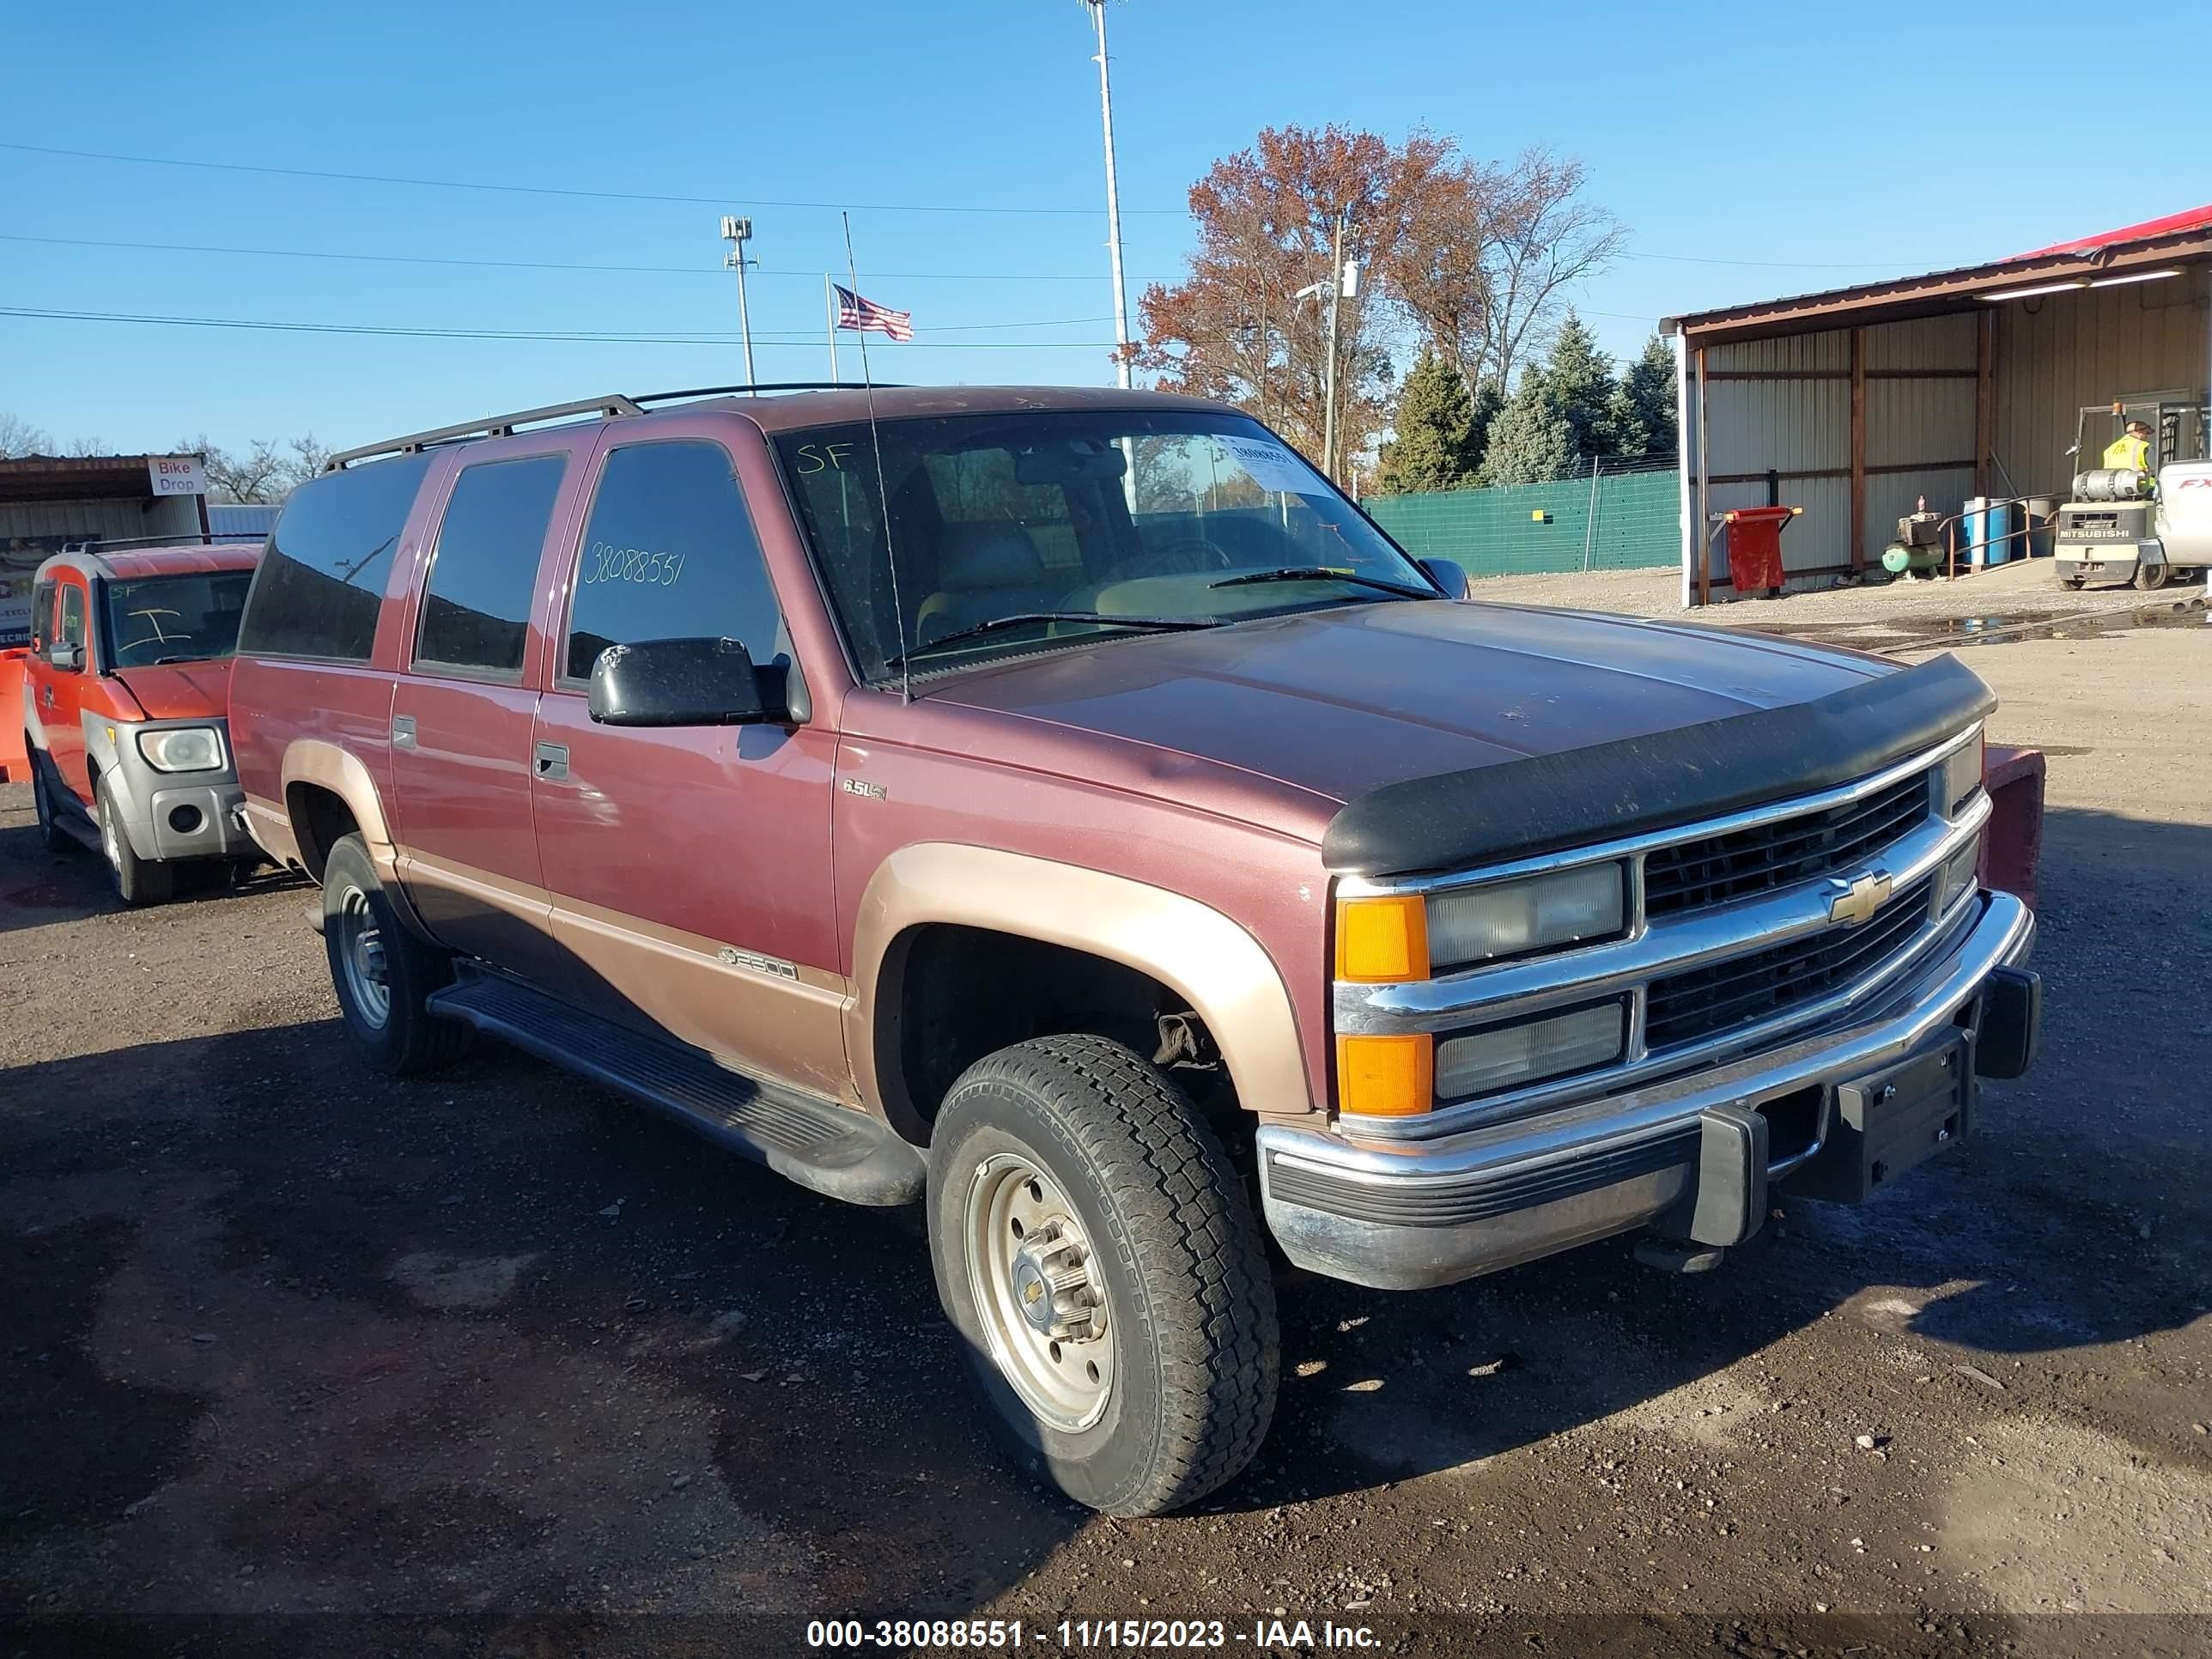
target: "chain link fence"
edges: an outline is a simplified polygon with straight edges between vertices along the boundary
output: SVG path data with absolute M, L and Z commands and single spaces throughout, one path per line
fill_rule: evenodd
M 1553 483 L 1366 497 L 1361 504 L 1382 527 L 1414 556 L 1454 559 L 1474 576 L 1668 567 L 1680 560 L 1679 473 L 1674 455 L 1594 458 L 1580 478 Z

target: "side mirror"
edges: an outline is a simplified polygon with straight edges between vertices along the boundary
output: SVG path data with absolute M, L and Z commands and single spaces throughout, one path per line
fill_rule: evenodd
M 71 672 L 82 672 L 85 661 L 85 648 L 82 644 L 57 642 L 50 647 L 47 659 L 50 665 L 58 671 Z
M 735 640 L 719 638 L 657 640 L 606 647 L 594 662 L 589 682 L 588 710 L 592 721 L 616 726 L 666 727 L 750 724 L 768 720 L 771 712 L 763 696 L 760 678 L 744 646 Z
M 1469 580 L 1463 567 L 1453 561 L 1437 558 L 1419 560 L 1422 568 L 1451 599 L 1461 600 L 1468 597 Z

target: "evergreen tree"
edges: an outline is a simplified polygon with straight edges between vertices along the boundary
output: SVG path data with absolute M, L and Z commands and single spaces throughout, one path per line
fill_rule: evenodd
M 1674 355 L 1656 332 L 1650 338 L 1639 358 L 1631 364 L 1608 404 L 1606 425 L 1608 452 L 1626 457 L 1672 452 L 1677 446 L 1677 385 Z
M 1484 435 L 1478 423 L 1478 411 L 1458 366 L 1425 349 L 1404 384 L 1395 420 L 1395 437 L 1382 449 L 1378 489 L 1390 494 L 1451 489 L 1473 485 L 1480 464 Z
M 1570 308 L 1553 343 L 1542 371 L 1553 404 L 1571 435 L 1571 453 L 1577 459 L 1605 452 L 1607 414 L 1617 386 L 1610 359 L 1600 350 L 1593 335 Z
M 1569 477 L 1577 469 L 1572 432 L 1546 397 L 1541 368 L 1533 366 L 1523 373 L 1521 386 L 1492 423 L 1479 481 L 1485 486 L 1546 482 Z
M 1549 482 L 1579 475 L 1585 456 L 1604 452 L 1608 445 L 1608 411 L 1617 387 L 1610 367 L 1589 331 L 1571 310 L 1542 364 L 1530 367 L 1491 427 L 1480 474 L 1484 484 Z

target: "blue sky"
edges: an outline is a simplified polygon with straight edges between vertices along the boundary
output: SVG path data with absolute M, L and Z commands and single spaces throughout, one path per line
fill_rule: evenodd
M 0 307 L 389 327 L 732 335 L 709 343 L 450 340 L 0 317 L 0 411 L 131 452 L 204 430 L 220 443 L 309 431 L 336 445 L 533 403 L 738 380 L 735 295 L 716 230 L 724 205 L 756 219 L 752 317 L 762 379 L 824 374 L 821 272 L 844 264 L 836 212 L 788 204 L 849 203 L 864 293 L 914 313 L 929 348 L 871 347 L 879 380 L 1101 381 L 1111 377 L 1095 70 L 1080 0 L 780 5 L 658 3 L 313 8 L 221 1 L 192 9 L 125 3 L 11 8 L 0 143 L 211 162 L 700 198 L 660 203 L 341 181 L 0 150 Z M 1181 268 L 1188 184 L 1267 125 L 1340 121 L 1398 135 L 1423 124 L 1486 157 L 1545 143 L 1588 162 L 1593 195 L 1632 228 L 1633 252 L 1578 299 L 1608 349 L 1633 352 L 1661 314 L 1974 261 L 2198 204 L 2212 197 L 2212 167 L 2192 145 L 2139 120 L 2062 109 L 2063 66 L 2109 52 L 2112 30 L 2074 5 L 1486 5 L 1394 0 L 1358 7 L 1294 0 L 1117 0 L 1110 15 L 1130 296 Z M 2212 9 L 2179 5 L 2146 22 L 2166 64 L 2207 61 Z M 654 270 L 574 270 L 63 245 L 67 242 L 159 244 Z M 1052 213 L 892 211 L 892 204 L 1061 210 Z

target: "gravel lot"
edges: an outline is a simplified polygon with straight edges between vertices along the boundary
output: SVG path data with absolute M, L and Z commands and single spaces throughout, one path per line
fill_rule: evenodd
M 1620 1241 L 1449 1291 L 1390 1297 L 1285 1273 L 1283 1404 L 1260 1464 L 1195 1514 L 1134 1524 L 1084 1515 L 1004 1474 L 964 1394 L 912 1218 L 836 1207 L 719 1154 L 586 1085 L 496 1049 L 439 1079 L 392 1085 L 356 1068 L 337 1021 L 303 885 L 274 878 L 137 914 L 115 907 L 91 858 L 40 851 L 26 788 L 0 789 L 0 1652 L 775 1653 L 804 1651 L 807 1617 L 986 1614 L 1053 1627 L 1073 1618 L 1221 1618 L 1233 1650 L 1263 1617 L 1370 1626 L 1397 1652 L 1626 1653 L 2203 1651 L 2212 1616 L 2212 1175 L 2203 1061 L 2212 972 L 2212 629 L 2167 595 L 2057 594 L 2050 610 L 2100 613 L 2066 629 L 1982 630 L 1967 659 L 2006 699 L 1992 734 L 2051 754 L 2040 966 L 2049 976 L 2045 1057 L 2028 1080 L 1987 1088 L 1975 1138 L 1855 1211 L 1797 1202 L 1717 1273 L 1678 1279 L 1636 1267 Z M 1940 590 L 1879 590 L 1732 607 L 1717 617 L 1922 653 L 1951 635 L 1893 623 L 2028 612 L 2034 584 L 1993 576 Z M 1665 585 L 1613 577 L 1486 584 L 1489 595 L 1662 611 Z

